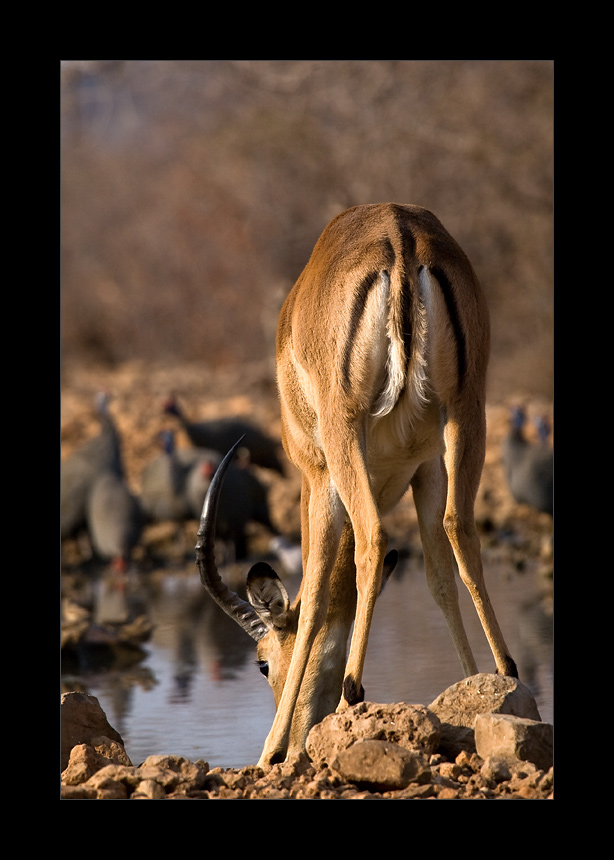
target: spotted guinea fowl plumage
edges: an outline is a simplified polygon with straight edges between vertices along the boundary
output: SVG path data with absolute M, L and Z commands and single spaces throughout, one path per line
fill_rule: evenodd
M 525 431 L 527 418 L 525 410 L 520 407 L 514 407 L 511 414 L 510 428 L 503 446 L 503 459 L 508 487 L 512 496 L 516 502 L 528 505 L 541 512 L 553 514 L 553 451 L 548 441 L 550 431 L 548 423 L 542 418 L 538 425 L 539 441 L 532 443 L 526 438 Z

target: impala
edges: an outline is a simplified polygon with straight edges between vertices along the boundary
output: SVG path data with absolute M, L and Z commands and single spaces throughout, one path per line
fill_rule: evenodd
M 394 554 L 385 555 L 386 539 L 381 520 L 411 485 L 419 523 L 429 589 L 444 614 L 465 676 L 478 672 L 461 617 L 455 578 L 456 566 L 472 598 L 500 674 L 518 677 L 486 591 L 473 508 L 485 456 L 485 382 L 489 351 L 489 317 L 480 285 L 465 254 L 432 213 L 414 205 L 381 204 L 358 206 L 341 213 L 325 229 L 281 311 L 277 334 L 277 376 L 281 407 L 283 446 L 302 474 L 301 509 L 303 577 L 299 594 L 291 605 L 282 582 L 268 565 L 260 562 L 249 571 L 246 602 L 224 585 L 214 561 L 215 505 L 224 470 L 220 468 L 204 506 L 196 549 L 201 581 L 218 602 L 257 642 L 258 661 L 275 694 L 276 714 L 259 762 L 264 767 L 302 754 L 310 728 L 330 713 L 362 700 L 361 680 L 375 601 L 395 561 Z

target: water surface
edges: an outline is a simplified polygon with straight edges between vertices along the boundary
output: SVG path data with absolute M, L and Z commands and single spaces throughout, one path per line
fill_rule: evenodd
M 145 660 L 103 670 L 89 665 L 71 666 L 63 680 L 64 690 L 73 684 L 98 698 L 112 726 L 122 735 L 128 755 L 136 765 L 152 754 L 175 754 L 208 761 L 211 766 L 240 767 L 257 762 L 275 713 L 272 692 L 255 664 L 255 643 L 213 604 L 200 585 L 195 566 L 187 568 L 134 576 L 125 589 L 117 589 L 114 580 L 104 577 L 94 585 L 98 619 L 103 621 L 126 611 L 146 610 L 156 626 L 152 638 L 145 646 Z M 421 564 L 405 561 L 395 573 L 377 603 L 363 682 L 367 701 L 429 704 L 446 688 L 463 677 L 443 616 L 429 594 Z M 500 564 L 486 569 L 490 596 L 521 678 L 534 694 L 542 719 L 553 723 L 552 623 L 543 608 L 534 574 L 513 571 Z M 494 662 L 466 589 L 459 583 L 459 593 L 466 626 L 480 671 L 494 671 Z M 299 583 L 285 580 L 293 594 Z

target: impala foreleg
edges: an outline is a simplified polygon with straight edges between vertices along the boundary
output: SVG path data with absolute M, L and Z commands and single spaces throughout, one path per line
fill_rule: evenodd
M 344 677 L 342 693 L 338 709 L 357 703 L 363 697 L 362 676 L 375 603 L 381 589 L 383 569 L 387 540 L 373 495 L 359 439 L 352 431 L 344 436 L 344 451 L 327 450 L 327 459 L 336 466 L 346 460 L 347 466 L 340 470 L 332 469 L 331 474 L 349 517 L 353 528 L 355 545 L 356 591 L 356 605 L 353 634 Z
M 309 496 L 309 551 L 301 591 L 301 602 L 297 633 L 288 673 L 271 731 L 268 736 L 259 763 L 262 767 L 284 760 L 286 756 L 295 712 L 302 684 L 309 669 L 309 662 L 316 637 L 323 625 L 328 612 L 330 577 L 336 558 L 345 518 L 345 511 L 326 473 L 320 472 L 316 485 L 311 486 Z

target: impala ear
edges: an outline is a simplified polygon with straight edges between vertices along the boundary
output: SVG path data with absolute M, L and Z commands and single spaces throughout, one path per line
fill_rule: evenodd
M 270 630 L 282 631 L 286 626 L 290 603 L 288 594 L 281 580 L 272 568 L 264 562 L 259 562 L 250 569 L 247 579 L 247 594 L 249 602 L 261 619 Z

